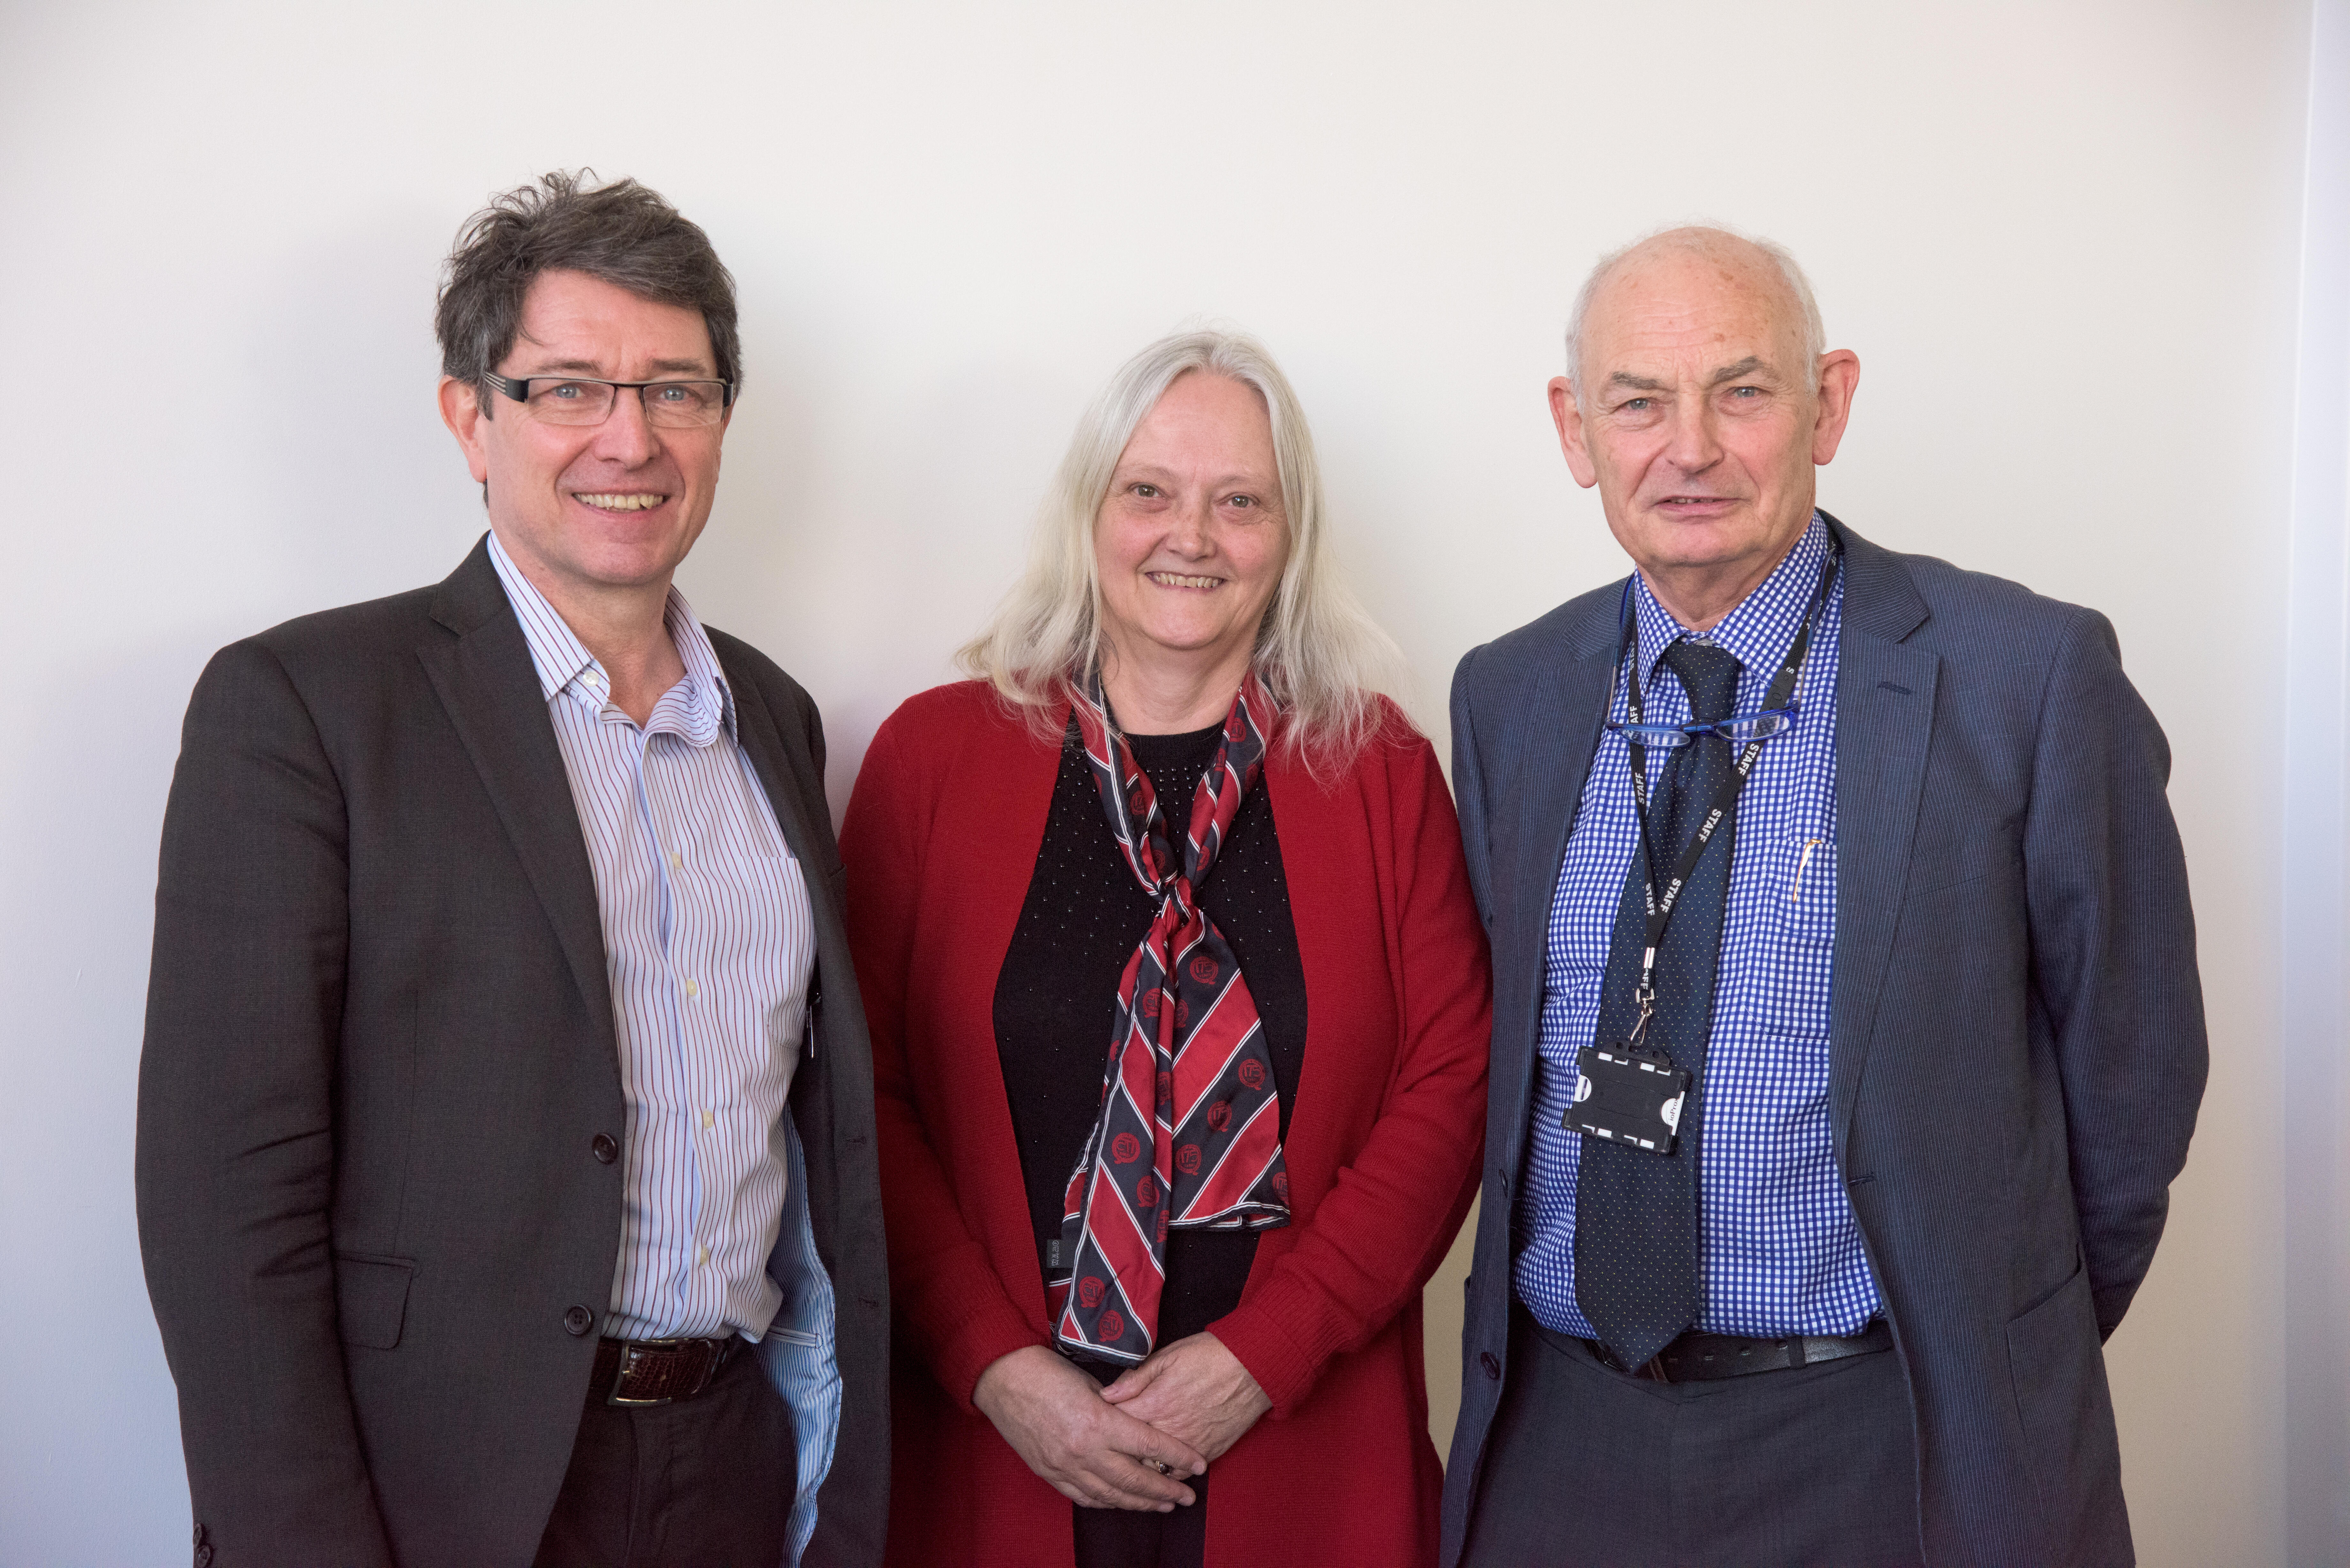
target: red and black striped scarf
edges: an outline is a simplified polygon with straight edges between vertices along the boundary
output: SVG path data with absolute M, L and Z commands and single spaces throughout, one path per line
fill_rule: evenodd
M 1087 757 L 1113 833 L 1142 888 L 1162 901 L 1120 980 L 1101 1109 L 1067 1185 L 1059 1258 L 1072 1261 L 1071 1272 L 1050 1286 L 1056 1337 L 1065 1347 L 1122 1362 L 1140 1363 L 1156 1345 L 1169 1230 L 1265 1229 L 1288 1223 L 1288 1182 L 1281 1147 L 1279 1106 L 1259 1013 L 1227 940 L 1195 905 L 1193 890 L 1209 872 L 1243 802 L 1262 774 L 1274 702 L 1253 674 L 1235 696 L 1218 750 L 1198 785 L 1179 857 L 1149 781 L 1110 722 L 1101 687 L 1070 692 Z

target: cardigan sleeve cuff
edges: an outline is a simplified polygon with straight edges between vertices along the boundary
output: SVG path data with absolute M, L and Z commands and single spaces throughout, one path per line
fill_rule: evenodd
M 1028 1346 L 1046 1344 L 1045 1339 L 1011 1302 L 999 1299 L 995 1303 L 972 1313 L 939 1343 L 933 1369 L 941 1383 L 966 1409 L 973 1409 L 971 1397 L 980 1377 L 998 1358 Z
M 1271 1401 L 1274 1417 L 1286 1417 L 1305 1397 L 1344 1338 L 1342 1328 L 1329 1321 L 1314 1293 L 1275 1278 L 1253 1300 L 1207 1328 L 1243 1365 Z

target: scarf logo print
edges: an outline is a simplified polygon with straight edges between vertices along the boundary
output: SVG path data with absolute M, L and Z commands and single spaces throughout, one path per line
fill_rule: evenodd
M 1235 696 L 1216 753 L 1191 800 L 1181 836 L 1109 717 L 1099 683 L 1071 692 L 1074 721 L 1113 835 L 1139 884 L 1160 904 L 1121 977 L 1099 1113 L 1066 1184 L 1060 1251 L 1078 1286 L 1058 1279 L 1050 1292 L 1055 1339 L 1066 1348 L 1119 1363 L 1140 1363 L 1155 1346 L 1165 1280 L 1165 1247 L 1170 1229 L 1232 1230 L 1279 1227 L 1290 1220 L 1277 1094 L 1258 1010 L 1225 937 L 1194 903 L 1193 888 L 1205 878 L 1264 762 L 1274 702 L 1253 675 Z M 1149 1170 L 1127 1176 L 1147 1154 Z

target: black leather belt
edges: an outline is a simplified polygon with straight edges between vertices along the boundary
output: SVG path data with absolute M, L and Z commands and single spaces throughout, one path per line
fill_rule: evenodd
M 1818 1363 L 1889 1350 L 1895 1345 L 1890 1327 L 1883 1318 L 1876 1318 L 1858 1335 L 1759 1338 L 1686 1332 L 1669 1344 L 1657 1356 L 1636 1370 L 1625 1366 L 1601 1341 L 1579 1340 L 1603 1366 L 1620 1373 L 1668 1383 L 1713 1380 L 1794 1368 Z
M 590 1388 L 604 1390 L 605 1403 L 614 1406 L 658 1406 L 692 1397 L 705 1390 L 745 1343 L 738 1334 L 719 1338 L 625 1340 L 607 1336 L 599 1339 Z

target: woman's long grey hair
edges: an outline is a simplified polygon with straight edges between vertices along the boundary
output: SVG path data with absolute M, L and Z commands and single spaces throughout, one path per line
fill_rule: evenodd
M 959 652 L 959 662 L 1047 732 L 1067 680 L 1089 678 L 1104 654 L 1095 526 L 1116 466 L 1136 427 L 1179 377 L 1194 370 L 1223 376 L 1254 388 L 1268 410 L 1288 530 L 1288 554 L 1278 589 L 1259 628 L 1252 668 L 1284 711 L 1284 737 L 1316 769 L 1344 766 L 1376 730 L 1382 711 L 1377 696 L 1400 663 L 1399 650 L 1337 579 L 1327 539 L 1323 490 L 1309 428 L 1288 382 L 1263 347 L 1246 335 L 1205 328 L 1177 333 L 1149 345 L 1121 368 L 1082 416 L 1040 512 L 1029 565 L 981 635 Z

